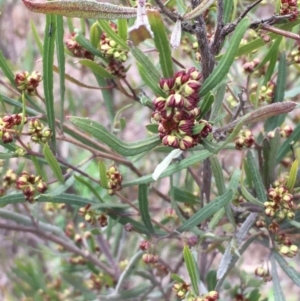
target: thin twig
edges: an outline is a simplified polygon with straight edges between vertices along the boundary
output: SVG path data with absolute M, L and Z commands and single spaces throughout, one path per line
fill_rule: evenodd
M 224 19 L 223 21 L 224 15 L 224 5 L 223 0 L 218 0 L 218 4 L 217 19 L 217 23 L 215 32 L 213 40 L 211 43 L 211 52 L 216 55 L 219 51 L 219 50 L 221 50 L 214 46 L 217 45 L 218 45 L 218 41 L 220 38 L 222 34 L 222 30 L 224 26 Z
M 76 246 L 69 243 L 65 240 L 57 236 L 40 230 L 41 229 L 37 229 L 34 227 L 14 225 L 4 223 L 0 223 L 0 228 L 3 229 L 20 232 L 27 232 L 32 233 L 44 239 L 45 240 L 49 240 L 55 243 L 60 245 L 66 250 L 73 253 L 83 257 L 83 258 L 92 263 L 96 266 L 101 269 L 108 274 L 113 277 L 115 277 L 115 271 L 111 268 L 110 268 L 103 263 L 99 261 L 96 257 L 80 249 Z
M 300 35 L 287 31 L 279 29 L 279 28 L 274 27 L 267 24 L 261 24 L 261 28 L 267 31 L 275 33 L 288 38 L 295 40 L 299 42 L 300 40 Z
M 164 3 L 160 0 L 154 0 L 158 7 L 160 8 L 160 12 L 166 16 L 175 23 L 180 17 L 180 15 L 174 13 L 165 7 Z M 195 33 L 195 30 L 193 25 L 191 25 L 187 22 L 182 22 L 182 30 L 189 33 Z

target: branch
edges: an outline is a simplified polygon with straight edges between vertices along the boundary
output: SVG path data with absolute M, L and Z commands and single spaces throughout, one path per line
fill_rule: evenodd
M 215 54 L 219 53 L 220 50 L 222 46 L 227 35 L 232 32 L 244 17 L 248 14 L 250 10 L 259 4 L 262 0 L 258 0 L 253 3 L 247 6 L 244 12 L 233 22 L 223 27 L 220 34 L 218 34 L 217 38 L 215 38 L 212 44 L 211 43 L 212 51 Z
M 221 50 L 217 47 L 215 47 L 219 44 L 218 42 L 221 37 L 223 28 L 224 26 L 224 19 L 223 21 L 224 15 L 224 5 L 223 0 L 218 0 L 217 19 L 217 24 L 213 40 L 211 44 L 211 52 L 216 55 L 219 50 Z
M 39 229 L 33 227 L 25 226 L 12 225 L 3 223 L 0 223 L 0 228 L 2 229 L 6 229 L 12 231 L 23 232 L 27 232 L 32 233 L 44 239 L 45 240 L 49 240 L 55 243 L 60 245 L 66 250 L 73 253 L 83 257 L 83 258 L 92 263 L 96 266 L 101 269 L 112 277 L 114 278 L 116 275 L 115 276 L 116 271 L 111 268 L 110 268 L 101 262 L 94 256 L 90 254 L 67 242 L 67 241 L 52 234 L 44 232 Z
M 174 13 L 165 7 L 164 3 L 160 0 L 154 0 L 157 5 L 160 9 L 160 12 L 165 15 L 171 20 L 175 23 L 180 17 L 179 15 Z M 188 22 L 182 22 L 182 30 L 184 31 L 192 34 L 196 32 L 195 31 L 194 26 L 189 24 Z
M 199 47 L 199 51 L 201 56 L 202 72 L 203 76 L 203 80 L 205 80 L 210 75 L 214 68 L 215 60 L 210 50 L 209 43 L 207 37 L 206 25 L 204 19 L 202 15 L 201 15 L 196 18 L 195 19 L 195 31 Z M 193 0 L 192 2 L 193 6 L 198 4 L 199 0 Z

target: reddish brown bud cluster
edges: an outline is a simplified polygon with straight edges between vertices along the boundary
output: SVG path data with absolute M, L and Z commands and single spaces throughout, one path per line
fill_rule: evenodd
M 20 72 L 15 75 L 15 82 L 19 90 L 24 91 L 29 94 L 31 95 L 35 95 L 36 94 L 36 90 L 39 84 L 42 80 L 42 77 L 40 73 L 36 71 L 33 71 L 30 75 L 28 71 L 23 71 L 21 72 Z
M 0 189 L 0 196 L 1 196 L 5 195 L 7 190 L 16 182 L 17 176 L 15 172 L 13 170 L 9 169 L 8 169 L 4 175 L 2 179 L 2 187 Z
M 91 204 L 87 204 L 85 207 L 81 207 L 78 212 L 79 214 L 79 215 L 83 216 L 84 220 L 88 223 L 94 225 L 98 220 L 99 225 L 102 227 L 103 227 L 107 226 L 108 222 L 107 216 L 104 214 L 103 213 L 99 214 L 94 210 L 91 210 Z
M 240 150 L 244 147 L 250 148 L 254 143 L 254 138 L 252 133 L 253 132 L 247 129 L 248 130 L 241 130 L 238 136 L 236 137 L 235 142 L 235 148 L 239 150 Z
M 259 93 L 259 100 L 261 103 L 265 101 L 269 103 L 271 103 L 271 102 L 273 98 L 276 86 L 276 85 L 273 81 L 269 81 L 266 85 L 261 86 Z M 256 98 L 256 94 L 257 86 L 256 84 L 251 87 L 251 92 L 252 90 L 250 97 L 251 99 L 255 99 Z
M 190 69 L 177 72 L 173 78 L 161 79 L 159 84 L 162 90 L 167 94 L 166 98 L 159 96 L 154 101 L 155 112 L 152 115 L 153 120 L 158 123 L 158 127 L 159 135 L 164 145 L 183 150 L 189 149 L 201 142 L 201 138 L 206 138 L 212 130 L 211 124 L 204 120 L 196 121 L 200 114 L 200 110 L 198 107 L 200 86 L 200 80 L 203 76 L 194 68 L 190 68 Z M 197 125 L 202 125 L 200 133 L 194 134 L 192 129 Z
M 257 267 L 255 270 L 255 275 L 259 277 L 263 278 L 264 283 L 265 282 L 268 282 L 272 280 L 272 276 L 270 275 L 269 270 L 267 270 L 262 267 Z
M 100 42 L 100 51 L 108 58 L 121 62 L 125 62 L 128 58 L 128 51 L 129 50 L 125 49 L 114 40 L 107 36 L 107 35 L 104 31 L 101 35 Z M 116 23 L 110 22 L 110 26 L 113 31 L 117 33 L 118 32 Z
M 43 124 L 36 118 L 34 118 L 29 121 L 29 132 L 31 136 L 31 140 L 36 143 L 41 142 L 41 143 L 45 143 L 49 141 L 52 135 L 52 131 L 48 128 L 47 127 L 45 128 Z
M 82 265 L 86 264 L 86 261 L 84 257 L 83 259 L 83 257 L 79 255 L 80 256 L 72 256 L 69 260 L 70 264 L 77 265 Z
M 92 60 L 94 60 L 94 55 L 87 50 L 82 47 L 75 39 L 76 35 L 76 33 L 71 33 L 71 35 L 66 39 L 65 43 L 67 48 L 74 57 L 84 58 Z
M 296 20 L 299 14 L 297 0 L 281 0 L 280 15 L 286 15 L 291 14 L 292 16 L 288 19 L 291 21 L 292 21 Z
M 125 67 L 121 63 L 116 60 L 111 60 L 106 68 L 106 70 L 114 76 L 120 78 L 125 78 L 126 76 L 126 71 Z
M 249 299 L 242 294 L 238 294 L 240 293 L 236 294 L 235 293 L 234 299 L 231 301 L 249 301 Z
M 183 300 L 188 292 L 189 292 L 190 288 L 190 284 L 184 283 L 186 282 L 182 283 L 177 282 L 175 283 L 174 284 L 172 289 L 176 292 L 176 296 L 181 300 Z
M 22 191 L 24 195 L 26 200 L 30 203 L 34 203 L 35 201 L 35 197 L 38 192 L 42 193 L 46 192 L 47 188 L 48 188 L 46 183 L 43 180 L 41 176 L 36 176 L 32 174 L 30 175 L 26 172 L 25 171 L 21 173 L 21 175 L 17 178 L 16 183 L 16 187 L 17 189 Z
M 280 132 L 279 132 L 281 137 L 283 138 L 287 138 L 290 137 L 290 136 L 293 132 L 293 128 L 291 126 L 287 125 L 285 126 L 280 128 Z M 275 135 L 275 131 L 272 131 L 267 134 L 268 138 L 273 139 Z
M 276 241 L 278 245 L 277 248 L 278 252 L 282 255 L 290 258 L 294 257 L 297 253 L 298 252 L 298 248 L 297 246 L 292 244 L 291 240 L 286 236 L 287 235 L 283 233 L 275 236 L 275 241 Z
M 268 201 L 264 203 L 265 210 L 265 214 L 270 217 L 275 218 L 280 222 L 282 221 L 286 218 L 291 219 L 293 219 L 295 215 L 293 211 L 293 196 L 289 193 L 287 188 L 285 186 L 281 185 L 279 186 L 274 188 L 270 188 L 268 192 L 268 196 L 269 200 Z
M 259 59 L 254 59 L 253 61 L 244 63 L 242 67 L 243 67 L 244 72 L 248 73 L 252 73 L 256 67 L 257 67 L 259 63 Z
M 106 172 L 108 180 L 108 192 L 111 196 L 112 195 L 117 191 L 120 191 L 122 188 L 122 182 L 123 178 L 121 174 L 117 169 L 115 166 L 111 166 Z
M 211 291 L 206 294 L 202 296 L 199 296 L 191 300 L 196 301 L 215 301 L 219 300 L 219 295 L 217 291 Z
M 13 129 L 12 128 L 21 124 L 22 122 L 22 113 L 18 113 L 20 114 L 7 115 L 2 118 L 0 118 L 0 133 L 2 140 L 3 143 L 10 143 L 13 141 L 14 137 L 15 130 Z M 25 115 L 24 119 L 24 123 L 28 122 L 27 121 L 27 117 Z
M 142 251 L 148 251 L 151 246 L 151 242 L 146 240 L 143 240 L 140 244 L 140 246 L 139 246 Z
M 143 254 L 142 258 L 143 262 L 145 262 L 147 264 L 153 264 L 157 263 L 159 259 L 158 255 L 149 253 L 144 253 L 146 254 Z
M 104 279 L 103 280 L 103 275 L 99 274 L 101 275 L 91 274 L 90 278 L 87 281 L 87 287 L 90 289 L 99 290 L 97 291 L 101 290 L 103 281 Z

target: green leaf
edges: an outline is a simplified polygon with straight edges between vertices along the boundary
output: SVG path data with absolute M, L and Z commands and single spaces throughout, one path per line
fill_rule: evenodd
M 64 30 L 63 17 L 61 16 L 57 16 L 56 23 L 57 28 L 56 33 L 56 47 L 57 57 L 59 72 L 60 94 L 60 126 L 61 130 L 63 128 L 64 116 L 64 111 L 65 89 L 65 62 L 64 41 Z
M 108 116 L 111 122 L 112 124 L 113 122 L 115 117 L 114 104 L 114 100 L 112 96 L 111 90 L 107 89 L 102 89 L 101 91 L 103 99 L 104 99 L 105 106 L 107 110 Z M 102 77 L 97 74 L 94 73 L 95 76 L 98 83 L 99 87 L 107 87 L 108 85 L 108 81 Z
M 149 235 L 149 232 L 147 228 L 141 223 L 135 220 L 128 217 L 124 217 L 113 214 L 110 214 L 108 213 L 110 217 L 123 225 L 130 224 L 133 226 L 134 231 L 148 235 Z
M 281 36 L 279 36 L 274 42 L 272 45 L 269 49 L 267 53 L 259 64 L 256 66 L 255 70 L 257 70 L 263 67 L 264 67 L 264 65 L 270 61 L 273 56 L 275 56 L 277 58 L 278 49 L 283 37 Z
M 58 196 L 40 195 L 38 199 L 38 202 L 44 202 L 61 203 L 69 205 L 73 205 L 77 206 L 82 207 L 86 206 L 87 204 L 91 204 L 95 203 L 94 200 L 89 199 L 73 194 L 67 194 L 63 193 Z M 15 204 L 25 202 L 24 194 L 20 193 L 16 193 L 18 194 L 11 194 L 0 198 L 0 206 L 5 206 L 9 204 Z
M 98 164 L 99 173 L 100 181 L 101 186 L 107 189 L 108 188 L 108 184 L 107 171 L 105 165 L 106 164 L 102 161 L 99 161 Z
M 76 175 L 74 175 L 75 179 L 82 184 L 88 188 L 90 192 L 92 192 L 94 195 L 99 201 L 99 202 L 104 203 L 103 199 L 101 197 L 95 188 L 93 187 L 89 181 L 84 178 L 80 177 Z
M 151 28 L 154 34 L 154 40 L 155 46 L 159 53 L 159 61 L 162 69 L 163 75 L 165 78 L 169 78 L 173 77 L 173 66 L 169 40 L 166 33 L 165 27 L 162 20 L 161 15 L 158 11 L 148 11 L 147 15 L 148 15 L 149 22 L 151 26 Z
M 191 230 L 194 227 L 198 225 L 203 221 L 209 218 L 221 208 L 223 207 L 232 200 L 233 196 L 233 191 L 231 190 L 227 190 L 223 195 L 216 198 L 208 204 L 206 205 L 197 212 L 191 217 L 187 220 L 179 227 L 177 229 L 178 232 L 183 232 Z
M 277 63 L 277 59 L 279 48 L 280 45 L 283 37 L 281 36 L 279 36 L 272 45 L 264 58 L 255 69 L 256 70 L 260 70 L 258 69 L 263 68 L 266 63 L 269 62 L 269 65 L 265 76 L 264 79 L 263 85 L 266 85 L 271 78 L 276 64 Z
M 78 43 L 80 45 L 85 49 L 87 50 L 94 55 L 103 59 L 104 58 L 102 53 L 96 48 L 98 46 L 94 46 L 91 42 L 86 39 L 82 33 L 78 32 L 74 38 Z M 95 39 L 94 41 L 93 39 L 93 43 L 96 43 Z M 99 38 L 100 40 L 100 35 Z
M 39 35 L 32 19 L 30 21 L 31 30 L 33 34 L 34 39 L 38 47 L 40 54 L 42 54 L 43 50 L 43 45 L 40 39 Z
M 47 143 L 44 145 L 43 152 L 44 156 L 49 166 L 53 172 L 56 178 L 62 183 L 64 183 L 64 177 L 61 169 L 57 161 L 50 148 L 48 144 Z
M 149 73 L 153 79 L 154 82 L 155 80 L 157 87 L 161 76 L 158 70 L 152 62 L 147 55 L 145 55 L 143 51 L 139 49 L 139 48 L 132 45 L 130 48 L 131 49 L 131 53 L 134 57 L 137 62 L 144 67 L 145 71 Z
M 255 160 L 251 151 L 249 150 L 247 153 L 247 157 L 248 165 L 252 175 L 253 184 L 257 195 L 258 200 L 259 200 L 263 203 L 267 201 L 266 193 L 261 176 L 257 167 L 256 161 Z
M 152 224 L 150 215 L 148 199 L 147 192 L 147 186 L 146 184 L 142 184 L 140 185 L 139 186 L 138 195 L 139 207 L 142 220 L 149 232 L 149 233 L 153 235 L 155 232 Z
M 252 41 L 247 44 L 240 47 L 237 53 L 237 55 L 238 57 L 248 54 L 261 47 L 265 45 L 265 41 L 261 38 L 258 38 L 253 41 Z M 280 29 L 284 30 L 289 31 L 294 27 L 300 24 L 300 20 L 296 20 L 295 22 L 289 22 L 286 24 L 277 27 Z M 270 33 L 269 35 L 272 41 L 275 38 L 280 37 L 280 35 L 274 33 Z
M 172 191 L 171 192 L 173 195 L 173 197 L 176 201 L 191 205 L 199 204 L 199 197 L 198 197 L 191 193 L 187 191 L 180 189 L 177 187 L 172 187 Z
M 54 151 L 56 148 L 56 138 L 55 115 L 54 106 L 53 83 L 53 71 L 54 57 L 55 39 L 57 22 L 57 16 L 48 14 L 50 15 L 46 15 L 46 21 L 44 37 L 43 58 L 43 78 L 44 92 L 46 107 L 46 113 L 49 127 L 52 133 L 52 147 Z
M 215 122 L 217 117 L 219 116 L 219 112 L 221 107 L 222 107 L 224 97 L 226 90 L 226 85 L 225 83 L 221 85 L 220 86 L 217 90 L 215 99 L 211 109 L 211 112 L 209 120 L 212 122 Z
M 158 124 L 150 124 L 146 125 L 147 132 L 148 131 L 152 133 L 157 134 L 159 133 L 158 128 Z
M 214 290 L 217 283 L 217 274 L 216 270 L 210 270 L 207 274 L 206 278 L 207 286 L 208 291 L 212 291 Z
M 118 34 L 122 40 L 127 41 L 127 35 L 128 29 L 127 20 L 125 19 L 118 19 Z
M 223 172 L 221 165 L 217 156 L 218 155 L 214 155 L 209 158 L 211 165 L 212 172 L 215 179 L 215 183 L 217 187 L 218 193 L 220 195 L 224 194 L 225 190 L 225 184 Z
M 283 52 L 280 57 L 279 65 L 278 68 L 278 72 L 275 91 L 274 99 L 273 103 L 285 101 L 284 100 L 284 96 L 286 83 L 287 75 L 287 67 L 286 56 L 285 52 Z M 284 120 L 285 116 L 286 115 L 280 115 L 282 116 L 277 115 L 279 116 L 274 116 L 268 119 L 265 123 L 264 127 L 266 132 L 268 132 L 274 130 L 275 128 L 280 126 Z
M 298 169 L 298 160 L 295 160 L 292 165 L 290 171 L 289 176 L 287 182 L 287 187 L 290 193 L 291 193 L 293 189 L 296 182 Z
M 275 252 L 273 253 L 274 257 L 282 269 L 296 285 L 300 287 L 300 273 L 299 273 L 291 266 L 288 263 L 278 252 Z
M 125 41 L 112 29 L 107 21 L 103 19 L 99 19 L 98 22 L 101 28 L 107 35 L 109 37 L 113 40 L 120 46 L 124 49 L 126 50 L 130 50 L 128 45 L 127 44 L 125 39 Z
M 0 67 L 2 70 L 6 78 L 8 78 L 8 79 L 13 86 L 16 87 L 16 85 L 14 79 L 15 77 L 13 73 L 9 67 L 4 56 L 3 55 L 2 51 L 0 51 Z
M 78 61 L 80 64 L 87 67 L 91 70 L 96 74 L 104 78 L 111 79 L 115 77 L 104 68 L 98 64 L 93 61 L 92 61 L 88 59 L 83 59 Z
M 90 30 L 90 36 L 89 40 L 94 49 L 98 51 L 97 49 L 99 45 L 101 34 L 101 29 L 98 23 L 99 22 L 94 22 L 91 27 Z
M 137 65 L 139 73 L 141 77 L 144 82 L 154 93 L 156 95 L 160 96 L 165 97 L 165 93 L 163 91 L 159 86 L 157 81 L 153 78 L 152 74 L 147 71 L 144 67 L 144 66 L 137 62 Z
M 188 246 L 186 245 L 185 244 L 183 251 L 183 256 L 186 266 L 191 282 L 194 294 L 197 295 L 199 295 L 199 290 L 198 285 L 200 281 L 199 278 L 199 271 L 197 265 L 193 256 Z
M 194 164 L 201 162 L 207 158 L 211 155 L 211 153 L 205 150 L 197 154 L 195 154 L 188 158 L 186 158 L 169 166 L 160 176 L 159 179 L 166 177 L 167 177 Z M 154 180 L 152 176 L 152 174 L 144 176 L 143 176 L 139 178 L 122 184 L 122 187 L 124 187 L 142 184 L 147 184 L 153 182 L 154 182 Z
M 4 158 L 4 160 L 12 158 L 18 157 L 18 155 L 14 153 L 2 153 L 1 151 L 0 155 L 0 159 L 3 160 Z
M 200 90 L 200 96 L 204 96 L 218 84 L 220 83 L 227 74 L 232 64 L 237 53 L 240 42 L 249 26 L 250 22 L 248 18 L 244 18 L 238 25 L 235 30 L 230 42 L 230 46 L 225 54 L 222 58 L 217 66 L 208 78 L 204 82 Z
M 210 110 L 212 105 L 213 105 L 215 99 L 214 94 L 210 92 L 211 93 L 207 93 L 204 98 L 200 103 L 200 107 L 201 113 L 199 119 L 200 119 L 205 116 L 206 113 Z
M 286 300 L 281 286 L 281 281 L 278 275 L 277 270 L 274 252 L 271 253 L 270 260 L 272 269 L 271 270 L 271 274 L 273 283 L 274 295 L 274 301 L 284 301 Z
M 109 133 L 107 129 L 100 124 L 96 122 L 89 119 L 78 117 L 70 116 L 69 119 L 71 122 L 81 129 L 95 137 L 98 140 L 104 143 L 110 147 L 115 151 L 120 154 L 124 156 L 133 156 L 150 150 L 161 143 L 160 138 L 155 136 L 144 140 L 133 142 L 127 143 L 119 139 L 110 133 Z
M 223 20 L 224 24 L 230 23 L 229 22 L 231 21 L 231 17 L 234 9 L 233 5 L 233 1 L 231 0 L 229 1 L 224 1 L 224 22 Z
M 174 273 L 172 273 L 171 276 L 171 278 L 175 281 L 179 283 L 185 283 L 185 281 L 178 275 Z

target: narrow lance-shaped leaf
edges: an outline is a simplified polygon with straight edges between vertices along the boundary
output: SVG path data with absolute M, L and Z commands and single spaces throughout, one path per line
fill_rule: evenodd
M 292 165 L 290 171 L 289 176 L 287 182 L 287 187 L 289 191 L 289 192 L 293 192 L 292 191 L 296 182 L 298 169 L 298 160 L 295 160 Z
M 61 16 L 57 16 L 56 23 L 57 21 L 56 44 L 56 48 L 58 64 L 59 72 L 60 94 L 60 128 L 63 129 L 64 113 L 65 88 L 65 62 L 64 41 L 64 32 L 63 19 Z
M 152 224 L 151 219 L 149 212 L 149 206 L 147 192 L 147 186 L 146 184 L 143 184 L 139 185 L 138 195 L 139 207 L 142 220 L 149 232 L 149 233 L 153 235 L 155 232 Z
M 54 1 L 48 2 L 44 1 L 40 1 L 22 0 L 25 6 L 30 10 L 34 12 L 46 14 L 53 14 L 60 15 L 68 17 L 86 18 L 97 19 L 105 19 L 112 20 L 121 18 L 124 19 L 135 18 L 137 13 L 136 8 L 120 6 L 108 3 L 103 3 L 92 0 L 84 0 L 80 1 L 76 0 Z
M 170 166 L 161 174 L 159 178 L 163 178 L 169 176 L 182 170 L 188 167 L 193 165 L 193 164 L 201 162 L 210 156 L 212 154 L 208 151 L 204 150 L 200 152 L 173 164 Z M 123 187 L 131 186 L 136 185 L 143 184 L 147 184 L 153 182 L 154 182 L 153 176 L 152 172 L 151 174 L 144 176 L 141 177 L 128 182 L 123 183 Z
M 286 83 L 287 69 L 286 55 L 284 51 L 280 57 L 280 59 L 278 67 L 278 72 L 275 90 L 274 101 L 274 103 L 278 102 L 282 102 L 284 99 L 284 95 Z M 265 126 L 264 125 L 266 132 L 271 131 L 280 126 L 284 120 L 284 116 L 274 116 L 266 121 Z
M 88 59 L 81 59 L 83 60 L 79 60 L 79 63 L 84 66 L 85 66 L 91 70 L 96 74 L 104 78 L 111 79 L 115 77 L 104 68 L 98 64 L 93 61 L 92 61 Z
M 108 181 L 106 169 L 105 165 L 103 161 L 99 161 L 98 165 L 100 181 L 101 186 L 105 188 L 108 188 Z
M 148 16 L 152 31 L 153 31 L 154 35 L 154 41 L 157 51 L 158 49 L 159 55 L 159 59 L 163 74 L 164 78 L 169 78 L 173 76 L 173 66 L 169 40 L 166 33 L 165 27 L 162 20 L 160 13 L 157 11 L 148 11 Z
M 218 65 L 214 70 L 210 76 L 204 82 L 200 91 L 200 96 L 203 96 L 212 89 L 223 80 L 223 79 L 227 74 L 233 62 L 237 52 L 240 43 L 246 31 L 250 24 L 249 18 L 244 18 L 239 24 L 236 28 L 230 42 L 230 46 L 225 54 L 220 61 Z
M 45 144 L 43 149 L 43 153 L 48 164 L 52 170 L 56 178 L 62 183 L 64 182 L 64 177 L 61 169 L 59 165 L 48 144 Z
M 43 52 L 43 80 L 46 109 L 47 116 L 49 127 L 52 132 L 52 149 L 55 150 L 56 148 L 56 141 L 55 116 L 54 106 L 53 83 L 53 71 L 54 53 L 55 43 L 56 27 L 57 25 L 56 20 L 56 16 L 51 15 L 47 15 L 46 18 L 45 32 Z
M 189 276 L 191 280 L 192 287 L 195 295 L 199 295 L 199 290 L 198 285 L 200 281 L 199 278 L 199 271 L 197 265 L 193 256 L 188 246 L 186 245 L 185 244 L 183 251 L 183 256 L 186 266 Z
M 114 31 L 106 20 L 101 20 L 101 18 L 98 22 L 102 30 L 112 39 L 119 45 L 124 49 L 129 50 L 129 46 L 127 45 L 126 41 L 125 41 Z
M 80 32 L 77 33 L 74 38 L 78 43 L 80 45 L 85 49 L 92 53 L 94 55 L 103 59 L 103 54 L 97 49 L 97 45 L 93 45 L 96 43 L 97 39 L 97 38 L 93 36 L 95 35 L 99 32 L 100 32 L 100 27 L 98 23 L 97 22 L 97 26 L 92 25 L 94 26 L 90 29 L 92 30 L 93 28 L 93 35 L 92 34 L 93 39 L 90 41 L 87 39 L 86 39 L 84 35 Z M 97 29 L 99 26 L 99 31 Z M 98 35 L 101 36 L 100 34 Z M 98 42 L 99 44 L 99 41 Z
M 137 61 L 137 65 L 139 73 L 142 79 L 147 86 L 157 95 L 164 97 L 165 95 L 165 94 L 162 89 L 158 86 L 158 82 L 150 71 L 149 73 L 148 71 L 149 70 L 145 68 L 144 65 L 143 65 L 138 62 Z
M 222 196 L 217 197 L 217 198 L 206 205 L 200 210 L 187 220 L 179 227 L 177 229 L 178 232 L 183 232 L 191 230 L 194 227 L 198 225 L 203 221 L 209 218 L 216 212 L 221 208 L 225 206 L 232 198 L 233 196 L 233 191 L 231 190 L 226 191 Z
M 127 143 L 119 139 L 113 135 L 104 127 L 100 124 L 96 122 L 89 119 L 78 117 L 69 116 L 69 120 L 78 127 L 83 130 L 92 135 L 97 139 L 110 147 L 115 151 L 120 154 L 126 156 L 133 156 L 150 150 L 161 143 L 159 137 L 154 136 L 148 139 L 143 140 L 134 142 Z
M 285 301 L 286 299 L 283 292 L 277 270 L 276 262 L 274 253 L 273 251 L 270 257 L 271 265 L 271 274 L 273 283 L 274 295 L 274 300 L 277 301 Z
M 279 264 L 282 269 L 296 285 L 300 287 L 300 273 L 296 271 L 293 267 L 289 265 L 287 261 L 277 252 L 274 252 L 273 255 L 276 260 Z

